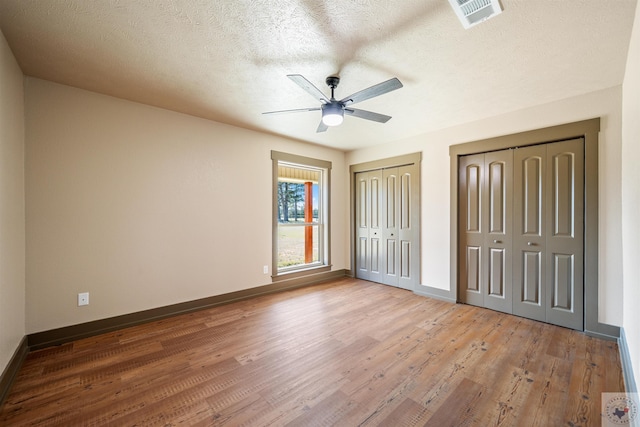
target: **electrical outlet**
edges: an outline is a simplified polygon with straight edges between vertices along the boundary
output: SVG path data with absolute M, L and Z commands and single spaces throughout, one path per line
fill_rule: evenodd
M 85 293 L 79 293 L 78 296 L 78 306 L 82 306 L 89 305 L 89 293 L 87 292 Z
M 268 274 L 269 272 L 269 270 L 268 265 L 264 265 L 263 268 L 263 274 Z

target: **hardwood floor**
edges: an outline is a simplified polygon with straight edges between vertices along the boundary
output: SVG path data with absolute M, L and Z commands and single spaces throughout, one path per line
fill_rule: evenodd
M 330 426 L 386 425 L 391 426 L 559 426 L 600 425 L 600 393 L 624 391 L 617 343 L 587 337 L 582 333 L 484 309 L 425 298 L 403 290 L 349 278 L 333 282 L 247 300 L 110 333 L 29 354 L 0 413 L 0 425 L 21 426 L 129 425 Z

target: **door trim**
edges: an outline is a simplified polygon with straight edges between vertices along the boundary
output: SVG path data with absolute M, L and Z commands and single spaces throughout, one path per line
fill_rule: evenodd
M 599 322 L 598 289 L 598 151 L 600 124 L 600 117 L 592 119 L 508 135 L 449 146 L 450 162 L 450 284 L 449 298 L 458 300 L 458 253 L 458 170 L 459 156 L 571 139 L 576 138 L 584 138 L 585 157 L 584 168 L 585 172 L 584 263 L 584 326 L 586 334 L 607 339 L 618 339 L 621 328 Z
M 421 166 L 422 152 L 417 152 L 393 157 L 355 164 L 349 166 L 350 198 L 350 245 L 351 247 L 350 254 L 351 272 L 355 278 L 357 273 L 355 261 L 357 238 L 356 222 L 355 215 L 356 193 L 355 189 L 357 173 L 370 171 L 374 170 L 391 168 L 414 164 L 418 166 L 418 174 L 417 179 L 420 184 L 420 170 Z M 421 284 L 421 262 L 419 263 L 418 280 Z M 417 206 L 418 212 L 418 218 L 421 219 L 421 203 Z M 419 259 L 421 260 L 421 245 L 419 245 Z M 420 227 L 418 223 L 418 233 L 421 234 Z

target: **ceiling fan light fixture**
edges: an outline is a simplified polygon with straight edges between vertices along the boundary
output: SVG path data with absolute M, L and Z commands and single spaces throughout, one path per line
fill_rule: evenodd
M 325 125 L 330 126 L 336 126 L 340 125 L 343 121 L 344 117 L 344 112 L 342 106 L 338 103 L 330 103 L 322 105 L 322 121 Z

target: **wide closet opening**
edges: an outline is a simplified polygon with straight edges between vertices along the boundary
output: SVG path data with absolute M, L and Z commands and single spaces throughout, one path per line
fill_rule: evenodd
M 580 122 L 463 144 L 451 146 L 451 288 L 456 294 L 457 301 L 583 331 L 602 337 L 616 337 L 619 333 L 618 328 L 598 322 L 598 138 L 600 119 L 593 119 Z
M 584 138 L 569 140 L 461 156 L 459 160 L 459 263 L 459 300 L 463 302 L 579 330 L 583 330 L 583 306 L 584 162 Z
M 420 153 L 354 165 L 350 167 L 352 187 L 351 189 L 352 201 L 351 205 L 353 238 L 352 264 L 355 277 L 413 291 L 420 280 Z

